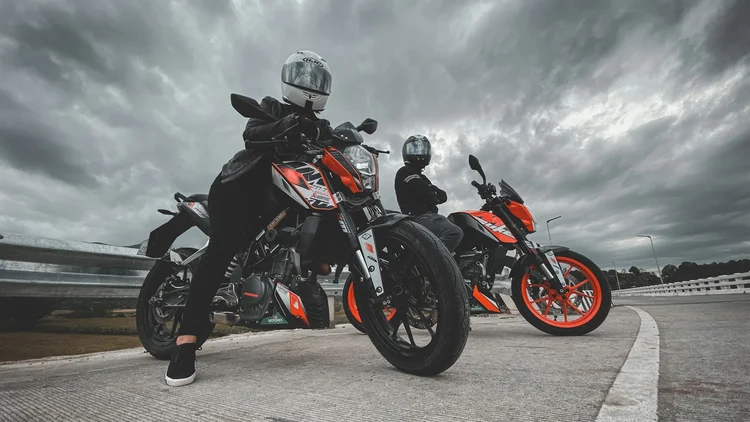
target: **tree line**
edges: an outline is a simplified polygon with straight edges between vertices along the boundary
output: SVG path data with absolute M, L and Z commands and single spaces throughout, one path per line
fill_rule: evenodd
M 684 262 L 677 266 L 669 264 L 662 268 L 662 275 L 664 278 L 664 283 L 668 283 L 715 277 L 737 273 L 750 272 L 750 259 L 744 259 L 740 260 L 732 260 L 725 262 L 705 264 L 698 264 L 694 262 Z M 614 270 L 604 271 L 612 289 L 617 289 L 617 279 L 618 277 L 621 288 L 643 287 L 660 283 L 658 275 L 653 272 L 647 272 L 632 265 L 627 272 L 623 270 L 617 273 L 616 279 Z

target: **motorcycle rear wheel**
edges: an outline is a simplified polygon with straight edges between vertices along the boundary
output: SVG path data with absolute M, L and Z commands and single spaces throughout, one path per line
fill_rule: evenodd
M 450 253 L 436 236 L 420 225 L 410 220 L 403 220 L 390 227 L 377 229 L 375 233 L 375 245 L 378 250 L 386 295 L 391 297 L 392 304 L 403 317 L 400 326 L 408 337 L 408 341 L 399 336 L 384 312 L 382 303 L 377 304 L 369 286 L 356 278 L 353 283 L 357 307 L 365 332 L 382 356 L 397 369 L 410 374 L 425 376 L 437 375 L 448 369 L 457 361 L 464 349 L 469 335 L 470 315 L 468 295 L 458 266 Z M 425 338 L 424 331 L 429 331 L 430 341 L 425 347 L 418 346 L 412 331 L 417 331 L 417 340 Z M 414 318 L 419 318 L 424 329 L 412 328 Z M 425 316 L 424 309 L 430 310 Z
M 147 275 L 141 288 L 136 305 L 136 325 L 138 336 L 144 348 L 154 357 L 161 360 L 169 360 L 175 347 L 176 335 L 176 330 L 182 315 L 183 308 L 179 308 L 166 314 L 161 310 L 150 304 L 150 300 L 164 285 L 168 277 L 176 273 L 172 268 L 172 264 L 164 261 L 157 261 Z M 209 337 L 215 325 L 206 318 L 206 323 L 201 328 L 196 341 L 199 348 Z M 198 250 L 191 248 L 175 249 L 183 260 Z M 187 265 L 186 269 L 178 271 L 194 274 L 200 258 Z M 176 324 L 174 320 L 169 321 L 170 317 L 178 320 Z

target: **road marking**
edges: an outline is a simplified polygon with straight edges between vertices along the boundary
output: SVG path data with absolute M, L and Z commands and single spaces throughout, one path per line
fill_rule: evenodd
M 647 312 L 635 307 L 625 306 L 638 314 L 641 320 L 639 332 L 625 362 L 615 380 L 606 397 L 597 417 L 596 422 L 615 421 L 657 421 L 659 366 L 659 331 L 656 322 Z

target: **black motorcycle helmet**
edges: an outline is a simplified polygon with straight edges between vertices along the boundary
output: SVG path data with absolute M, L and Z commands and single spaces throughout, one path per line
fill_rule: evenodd
M 431 144 L 428 138 L 422 135 L 412 135 L 404 142 L 402 149 L 402 157 L 405 163 L 421 169 L 429 165 L 431 158 Z

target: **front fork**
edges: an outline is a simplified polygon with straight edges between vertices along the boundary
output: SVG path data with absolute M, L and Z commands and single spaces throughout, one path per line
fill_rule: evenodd
M 542 253 L 539 247 L 528 241 L 523 233 L 518 229 L 508 213 L 504 204 L 500 204 L 494 207 L 494 212 L 505 224 L 508 229 L 518 242 L 517 244 L 521 252 L 532 260 L 531 263 L 541 270 L 554 289 L 560 294 L 564 294 L 567 284 L 560 266 L 554 254 L 551 250 Z
M 381 297 L 385 292 L 384 290 L 376 244 L 372 228 L 368 228 L 361 233 L 357 234 L 355 225 L 351 217 L 345 209 L 340 209 L 339 218 L 340 225 L 345 234 L 349 237 L 351 249 L 355 251 L 355 255 L 359 269 L 364 279 L 368 281 L 371 285 L 376 297 Z

